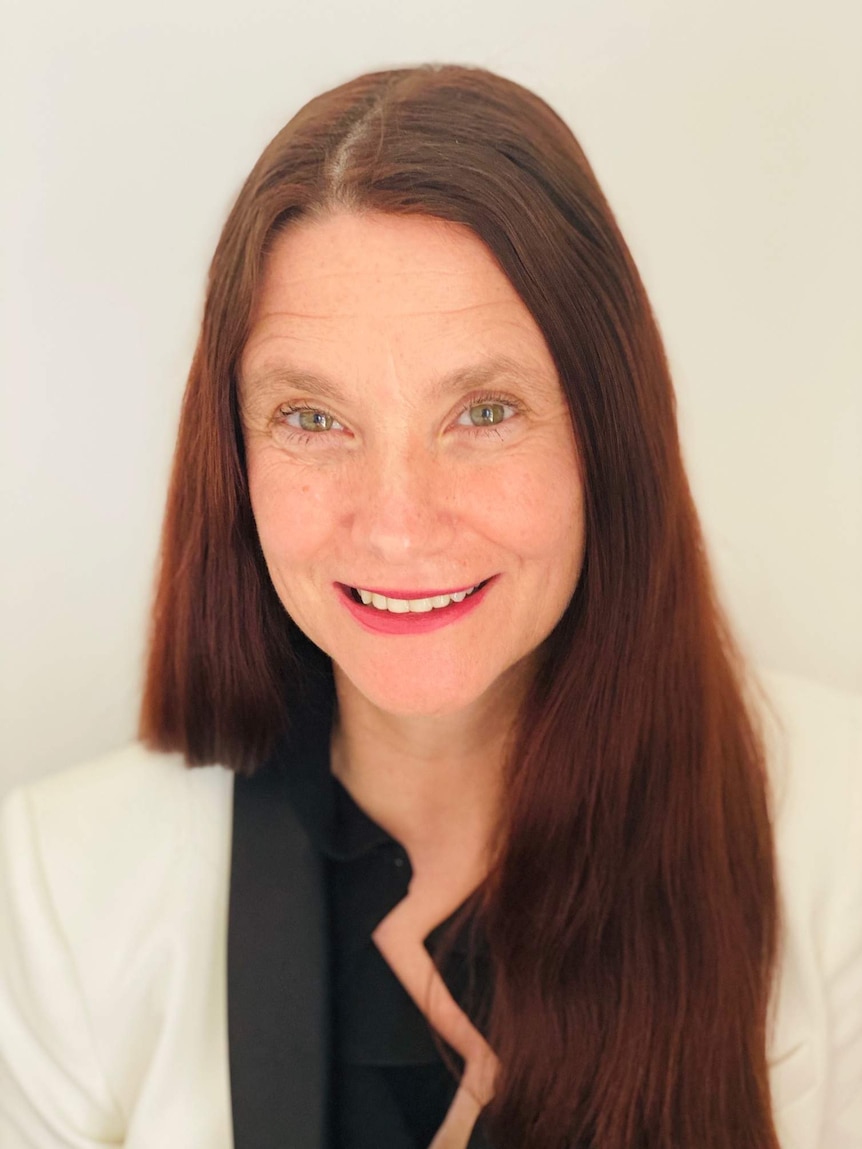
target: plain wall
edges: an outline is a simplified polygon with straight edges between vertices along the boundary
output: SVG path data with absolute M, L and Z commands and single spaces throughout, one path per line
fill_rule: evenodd
M 536 89 L 571 123 L 614 207 L 649 289 L 674 369 L 684 449 L 720 585 L 743 644 L 757 663 L 854 690 L 862 689 L 862 418 L 860 307 L 862 168 L 861 7 L 853 0 L 761 2 L 479 0 L 423 4 L 347 0 L 239 5 L 218 0 L 80 0 L 76 3 L 7 2 L 2 21 L 2 417 L 0 423 L 2 513 L 0 789 L 83 759 L 133 738 L 155 553 L 180 400 L 201 310 L 206 264 L 229 206 L 262 147 L 303 102 L 321 90 L 369 69 L 429 61 L 482 64 Z

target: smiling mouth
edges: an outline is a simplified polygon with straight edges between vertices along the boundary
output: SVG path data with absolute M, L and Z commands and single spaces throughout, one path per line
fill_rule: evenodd
M 405 599 L 391 598 L 363 589 L 352 587 L 344 588 L 356 604 L 364 606 L 368 609 L 399 614 L 412 613 L 427 613 L 431 611 L 445 609 L 454 603 L 460 603 L 486 585 L 491 579 L 486 579 L 467 590 L 447 594 L 415 599 Z

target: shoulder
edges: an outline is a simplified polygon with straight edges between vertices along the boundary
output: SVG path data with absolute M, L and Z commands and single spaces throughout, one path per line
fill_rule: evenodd
M 793 1149 L 826 1146 L 842 1149 L 862 1143 L 862 832 L 862 695 L 787 674 L 760 673 L 765 693 L 764 725 L 769 763 L 781 912 L 781 948 L 774 993 L 771 1036 L 771 1079 L 782 1144 Z
M 154 753 L 136 743 L 13 790 L 3 801 L 0 825 L 2 839 L 16 843 L 9 860 L 14 869 L 16 859 L 37 852 L 45 880 L 61 903 L 80 912 L 98 900 L 100 890 L 107 892 L 125 883 L 135 883 L 141 889 L 167 873 L 190 848 L 215 849 L 229 828 L 233 775 L 222 767 L 187 768 L 179 756 Z
M 170 1040 L 197 1042 L 194 1066 L 186 1072 L 219 1081 L 222 1032 L 223 954 L 229 880 L 233 774 L 222 767 L 187 768 L 178 756 L 157 754 L 135 745 L 11 791 L 0 807 L 0 915 L 11 927 L 0 934 L 0 1081 L 6 1064 L 16 1066 L 15 1088 L 1 1100 L 26 1130 L 47 1103 L 56 1108 L 56 1121 L 87 1130 L 98 1143 L 119 1143 L 125 1115 L 137 1104 L 157 1050 Z
M 762 672 L 760 676 L 766 695 L 765 724 L 776 841 L 781 876 L 788 899 L 807 901 L 810 909 L 836 904 L 845 892 L 850 896 L 858 895 L 862 868 L 862 834 L 858 833 L 862 814 L 862 694 L 846 691 L 798 676 L 775 672 Z
M 205 880 L 227 882 L 234 774 L 221 767 L 187 768 L 179 756 L 159 754 L 134 744 L 14 790 L 6 796 L 0 809 L 0 874 L 9 897 L 19 905 L 19 924 L 24 929 L 42 914 L 49 914 L 73 951 L 98 950 L 101 956 L 94 968 L 105 964 L 105 930 L 111 930 L 119 948 L 137 932 L 180 913 L 194 886 Z

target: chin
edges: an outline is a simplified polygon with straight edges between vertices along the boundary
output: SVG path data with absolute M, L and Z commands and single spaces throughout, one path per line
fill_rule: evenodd
M 363 691 L 368 700 L 384 712 L 401 717 L 441 717 L 458 713 L 469 707 L 482 694 L 481 690 L 471 691 L 462 683 L 448 690 L 435 683 L 402 684 L 390 687 L 381 684 Z
M 362 673 L 352 674 L 349 666 L 341 664 L 342 671 L 352 684 L 370 703 L 383 712 L 401 717 L 440 717 L 455 714 L 466 709 L 483 695 L 489 684 L 463 672 L 446 674 L 436 673 L 425 667 L 413 674 L 398 673 L 395 666 L 388 667 L 375 674 L 367 666 Z

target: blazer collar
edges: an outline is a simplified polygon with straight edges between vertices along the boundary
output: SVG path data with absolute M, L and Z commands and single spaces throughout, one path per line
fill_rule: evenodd
M 237 776 L 234 785 L 233 827 L 228 926 L 228 1026 L 230 1079 L 235 1149 L 321 1149 L 328 1144 L 328 1101 L 330 1040 L 329 957 L 324 861 L 296 816 L 288 798 L 289 772 L 264 767 L 251 778 Z

